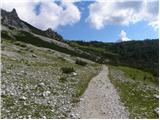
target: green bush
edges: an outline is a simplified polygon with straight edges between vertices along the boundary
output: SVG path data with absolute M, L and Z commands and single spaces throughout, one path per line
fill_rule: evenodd
M 67 78 L 66 77 L 62 77 L 58 80 L 63 83 L 67 81 Z
M 25 44 L 18 42 L 16 42 L 15 45 L 25 48 L 23 47 L 27 47 L 28 46 L 24 43 Z
M 63 73 L 69 74 L 75 71 L 72 67 L 62 67 L 61 69 Z
M 82 66 L 86 66 L 87 64 L 87 62 L 77 59 L 75 63 Z

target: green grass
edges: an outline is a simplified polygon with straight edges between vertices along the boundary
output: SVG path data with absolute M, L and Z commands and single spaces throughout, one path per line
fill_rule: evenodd
M 15 117 L 12 118 L 17 118 L 17 117 L 19 118 L 21 116 L 26 116 L 24 117 L 28 118 L 28 115 L 32 115 L 32 118 L 42 118 L 42 114 L 43 116 L 45 112 L 45 116 L 48 118 L 49 118 L 55 114 L 52 112 L 51 111 L 51 107 L 47 105 L 39 104 L 32 102 L 25 104 L 22 103 L 24 102 L 16 99 L 18 98 L 14 98 L 13 96 L 3 96 L 2 99 L 4 103 L 3 105 L 5 105 L 2 107 L 10 111 L 8 112 L 10 113 L 3 113 L 3 110 L 2 113 L 2 118 L 4 114 L 13 114 L 11 115 Z M 15 100 L 19 101 L 17 102 L 19 103 L 16 103 L 20 105 L 15 105 Z
M 138 69 L 127 67 L 122 66 L 118 66 L 118 69 L 122 70 L 122 72 L 123 70 L 126 76 L 138 81 L 143 81 L 145 83 L 152 83 L 156 85 L 157 82 L 158 84 L 158 81 L 151 73 L 142 71 Z
M 140 118 L 157 119 L 158 117 L 157 113 L 154 111 L 157 106 L 158 108 L 159 101 L 158 103 L 158 99 L 153 96 L 156 94 L 158 95 L 158 91 L 157 91 L 153 88 L 147 89 L 147 87 L 151 86 L 156 87 L 156 84 L 155 79 L 152 74 L 141 71 L 140 70 L 122 66 L 116 67 L 110 66 L 110 71 L 109 76 L 112 82 L 117 89 L 118 89 L 121 100 L 128 109 L 128 110 L 130 114 L 130 118 Z M 113 77 L 113 73 L 112 72 L 113 70 L 120 70 L 124 72 L 125 76 L 124 80 L 123 81 L 118 78 Z M 144 76 L 146 76 L 145 80 L 144 77 Z M 127 79 L 130 78 L 132 79 Z M 119 71 L 115 71 L 117 72 Z

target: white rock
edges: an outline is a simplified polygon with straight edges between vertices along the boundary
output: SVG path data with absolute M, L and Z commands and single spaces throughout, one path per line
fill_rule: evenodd
M 45 85 L 44 83 L 39 83 L 38 85 L 42 87 L 46 86 Z
M 22 100 L 26 100 L 28 98 L 24 96 L 23 96 L 19 98 Z
M 159 116 L 159 108 L 156 108 L 155 111 Z
M 154 97 L 158 99 L 159 99 L 159 95 L 156 95 L 155 93 Z
M 80 101 L 83 101 L 84 99 L 85 98 L 80 98 Z
M 52 101 L 47 101 L 48 104 L 52 103 L 50 102 Z
M 56 110 L 53 109 L 50 111 L 54 112 Z
M 37 57 L 37 56 L 33 54 L 32 57 L 38 58 Z
M 43 97 L 49 96 L 51 92 L 50 91 L 47 91 L 43 92 Z
M 28 115 L 28 118 L 31 119 L 31 115 Z
M 73 75 L 76 76 L 78 74 L 75 72 L 73 72 Z

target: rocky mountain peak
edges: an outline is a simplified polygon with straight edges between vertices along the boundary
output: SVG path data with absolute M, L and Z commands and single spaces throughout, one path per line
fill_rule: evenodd
M 48 28 L 45 32 L 48 37 L 53 38 L 57 35 L 56 34 L 51 28 Z
M 13 10 L 9 12 L 5 10 L 1 9 L 1 21 L 2 25 L 9 26 L 11 26 L 17 29 L 26 30 L 24 31 L 34 32 L 34 33 L 42 35 L 53 39 L 61 41 L 62 39 L 63 41 L 63 37 L 56 32 L 54 31 L 50 28 L 46 29 L 48 30 L 43 31 L 39 29 L 34 27 L 26 22 L 20 19 L 15 8 Z
M 12 16 L 17 17 L 15 18 L 19 18 L 15 8 L 12 8 L 14 9 L 10 12 Z
M 48 33 L 53 33 L 53 30 L 50 28 L 49 28 L 45 31 Z
M 16 9 L 14 9 L 10 12 L 6 11 L 2 9 L 1 10 L 1 22 L 3 25 L 10 26 L 21 29 L 28 31 L 30 31 L 28 27 L 27 28 L 27 24 L 26 26 L 18 16 L 17 11 L 16 13 Z
M 45 31 L 44 31 L 46 36 L 50 38 L 57 39 L 58 40 L 62 40 L 63 39 L 61 35 L 60 35 L 56 32 L 51 29 L 53 28 L 49 28 Z

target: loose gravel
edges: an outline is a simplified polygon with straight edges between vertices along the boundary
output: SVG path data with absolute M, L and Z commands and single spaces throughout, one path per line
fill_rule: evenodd
M 100 73 L 95 77 L 91 80 L 87 89 L 83 95 L 80 100 L 81 100 L 75 107 L 72 111 L 70 115 L 71 118 L 92 119 L 90 118 L 95 119 L 125 119 L 129 118 L 129 114 L 128 112 L 120 101 L 120 98 L 116 90 L 110 81 L 108 77 L 108 67 L 104 65 Z

